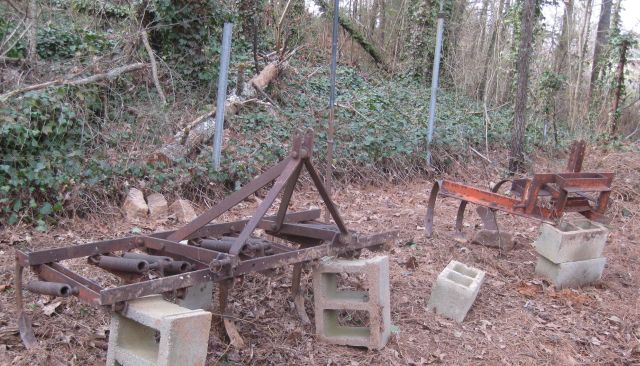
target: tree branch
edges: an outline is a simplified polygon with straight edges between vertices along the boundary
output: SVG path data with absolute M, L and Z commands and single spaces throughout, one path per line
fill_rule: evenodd
M 152 72 L 153 81 L 161 100 L 163 105 L 167 103 L 166 98 L 159 81 L 156 62 L 155 57 L 153 50 L 150 45 L 148 38 L 147 32 L 144 30 L 142 30 L 141 35 L 142 40 L 146 50 L 149 56 Z
M 105 73 L 97 74 L 87 77 L 73 80 L 63 79 L 58 79 L 21 88 L 5 93 L 0 95 L 0 102 L 3 102 L 10 98 L 23 94 L 30 91 L 38 90 L 47 88 L 51 86 L 76 85 L 83 85 L 96 82 L 107 79 L 108 80 L 112 80 L 122 74 L 138 70 L 149 66 L 145 63 L 136 63 L 115 68 Z

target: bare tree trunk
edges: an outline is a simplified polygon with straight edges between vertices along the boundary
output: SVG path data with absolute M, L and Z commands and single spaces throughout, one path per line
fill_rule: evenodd
M 376 27 L 379 8 L 379 0 L 373 0 L 370 17 L 369 22 L 370 22 L 369 27 L 369 38 L 373 41 L 374 37 Z
M 478 37 L 474 36 L 474 40 L 471 46 L 470 56 L 476 58 L 477 58 L 478 54 L 483 51 L 485 33 L 486 21 L 487 10 L 488 4 L 488 0 L 483 0 L 481 10 L 479 21 L 481 24 L 481 32 Z M 479 43 L 481 47 L 477 48 L 477 46 Z
M 602 67 L 601 60 L 604 49 L 608 40 L 608 35 L 610 27 L 612 4 L 612 0 L 602 0 L 601 9 L 597 30 L 596 38 L 595 42 L 591 76 L 589 90 L 589 101 L 591 101 L 595 84 L 598 81 L 600 72 Z
M 494 23 L 491 36 L 490 41 L 486 55 L 485 61 L 483 67 L 483 74 L 480 83 L 478 94 L 480 100 L 484 100 L 487 93 L 486 86 L 488 75 L 489 66 L 491 63 L 491 59 L 494 52 L 497 38 L 499 31 L 501 18 L 504 4 L 504 0 L 499 1 L 498 11 L 494 17 Z
M 565 69 L 568 45 L 572 34 L 572 26 L 571 22 L 573 18 L 573 0 L 564 0 L 565 7 L 562 22 L 562 27 L 559 40 L 558 45 L 555 51 L 554 60 L 554 72 L 561 75 Z
M 509 171 L 512 173 L 524 171 L 524 148 L 525 142 L 526 112 L 528 92 L 529 70 L 530 57 L 532 52 L 533 33 L 535 14 L 536 0 L 524 0 L 521 18 L 521 37 L 518 55 L 517 70 L 518 74 L 516 95 L 514 111 L 514 121 L 512 133 L 509 163 Z
M 380 27 L 379 25 L 380 33 L 379 31 L 380 45 L 384 46 L 385 42 L 386 22 L 386 0 L 379 0 L 380 8 Z
M 487 23 L 488 1 L 489 0 L 483 0 L 481 14 L 480 21 L 481 19 L 481 24 L 480 43 L 479 52 L 482 52 L 484 45 L 486 33 Z
M 626 53 L 629 46 L 629 42 L 625 40 L 620 45 L 620 56 L 617 68 L 616 75 L 616 86 L 615 93 L 610 116 L 611 123 L 610 124 L 611 128 L 610 131 L 612 136 L 616 134 L 617 130 L 617 126 L 620 114 L 618 110 L 623 89 L 624 85 L 624 69 L 626 62 Z
M 583 67 L 585 62 L 585 58 L 587 47 L 587 42 L 590 29 L 590 21 L 592 13 L 593 4 L 593 0 L 587 0 L 585 8 L 585 15 L 582 24 L 579 36 L 578 49 L 578 70 L 577 70 L 575 86 L 571 99 L 570 105 L 571 109 L 570 121 L 575 127 L 576 115 L 578 108 L 578 94 L 579 94 L 582 82 Z
M 34 68 L 37 61 L 37 13 L 38 13 L 36 0 L 29 0 L 26 13 L 28 30 L 27 35 L 27 58 L 30 65 Z

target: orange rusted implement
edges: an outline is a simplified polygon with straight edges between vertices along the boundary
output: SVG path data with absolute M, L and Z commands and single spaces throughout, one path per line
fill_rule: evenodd
M 499 210 L 510 214 L 517 215 L 553 224 L 557 223 L 565 212 L 577 212 L 590 219 L 602 221 L 608 204 L 614 172 L 581 172 L 585 149 L 585 141 L 577 141 L 573 144 L 566 172 L 534 174 L 532 178 L 499 181 L 490 191 L 446 180 L 442 180 L 435 182 L 430 195 L 425 223 L 427 237 L 431 237 L 433 230 L 433 221 L 436 199 L 438 195 L 455 198 L 461 200 L 456 219 L 456 231 L 461 235 L 463 218 L 467 202 L 488 208 L 479 212 L 485 228 L 494 230 L 498 228 L 495 218 L 495 211 Z M 498 193 L 499 188 L 506 182 L 511 182 L 512 197 Z

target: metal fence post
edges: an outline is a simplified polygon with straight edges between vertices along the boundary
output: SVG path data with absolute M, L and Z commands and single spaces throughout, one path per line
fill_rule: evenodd
M 332 165 L 334 145 L 334 126 L 335 110 L 336 88 L 337 51 L 338 35 L 339 7 L 339 0 L 334 0 L 332 32 L 332 51 L 330 69 L 330 87 L 329 110 L 329 115 L 327 131 L 327 145 L 326 160 L 325 185 L 329 196 L 331 196 L 332 190 Z M 328 209 L 325 213 L 325 220 L 329 219 Z
M 215 130 L 213 144 L 213 167 L 217 172 L 220 168 L 221 150 L 223 135 L 225 106 L 228 78 L 228 72 L 231 48 L 231 40 L 233 23 L 224 23 L 219 75 L 215 119 Z
M 440 11 L 438 15 L 437 24 L 436 46 L 432 74 L 432 81 L 430 101 L 428 125 L 427 156 L 427 161 L 430 166 L 431 164 L 431 146 L 433 135 L 435 121 L 436 105 L 436 101 L 439 79 L 439 73 L 441 53 L 444 22 L 443 0 L 440 0 Z

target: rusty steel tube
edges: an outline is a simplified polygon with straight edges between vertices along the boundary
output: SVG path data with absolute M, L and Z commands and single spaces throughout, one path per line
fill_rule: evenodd
M 139 273 L 139 274 L 147 272 L 149 269 L 149 263 L 145 260 L 125 258 L 120 257 L 106 256 L 97 256 L 91 257 L 91 262 L 100 267 L 104 269 L 122 272 Z
M 38 294 L 62 297 L 66 297 L 77 294 L 78 290 L 74 288 L 67 284 L 63 283 L 52 282 L 42 281 L 35 280 L 28 283 L 26 289 L 31 292 Z
M 166 256 L 161 256 L 151 255 L 142 253 L 138 253 L 126 252 L 128 253 L 124 253 L 122 257 L 127 259 L 131 259 L 142 260 L 149 262 L 150 264 L 160 262 L 166 263 L 174 261 L 174 259 L 170 257 Z
M 233 245 L 233 241 L 226 240 L 210 239 L 200 239 L 199 245 L 203 248 L 213 250 L 220 252 L 228 253 Z
M 165 273 L 169 273 L 176 274 L 183 273 L 189 271 L 192 267 L 190 263 L 185 261 L 173 261 L 168 263 L 164 263 L 162 268 Z

